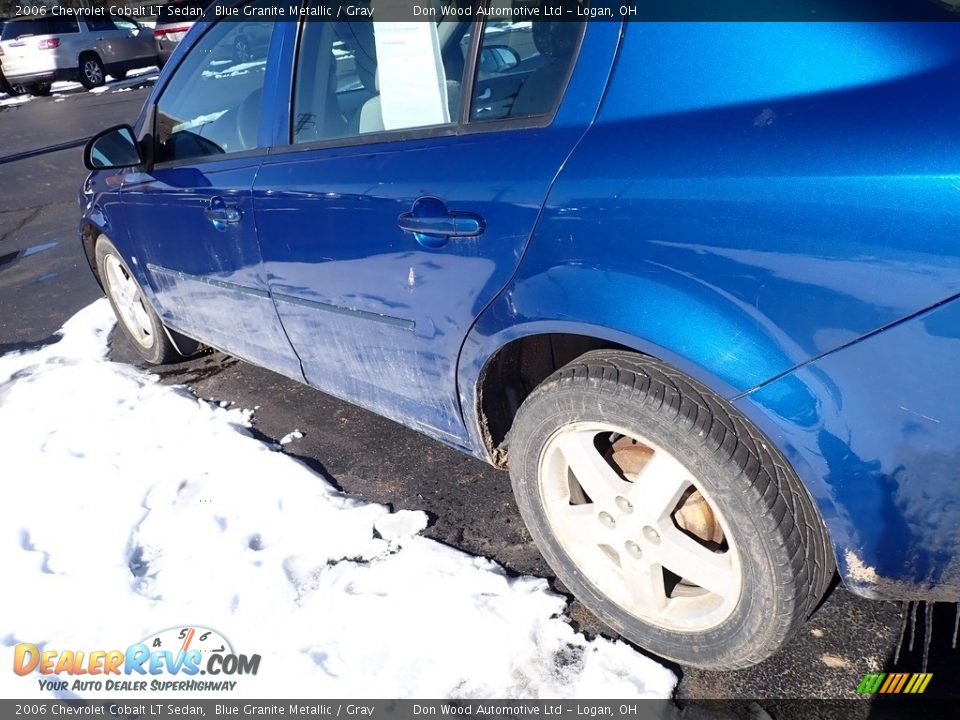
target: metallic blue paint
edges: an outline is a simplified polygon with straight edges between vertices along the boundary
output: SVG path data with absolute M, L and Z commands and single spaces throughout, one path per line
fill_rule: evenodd
M 955 25 L 891 23 L 595 23 L 588 26 L 575 73 L 550 127 L 473 126 L 432 136 L 332 147 L 287 145 L 297 26 L 286 22 L 275 31 L 263 99 L 259 152 L 179 168 L 94 173 L 85 196 L 85 222 L 109 230 L 165 319 L 180 330 L 410 425 L 478 457 L 488 458 L 478 419 L 477 384 L 487 363 L 509 341 L 546 332 L 587 335 L 653 355 L 703 381 L 742 410 L 781 449 L 805 482 L 829 527 L 843 579 L 853 590 L 872 597 L 955 599 L 960 591 L 959 411 L 954 400 L 960 385 L 960 277 L 960 131 L 960 94 L 953 92 L 960 69 L 960 32 Z M 426 196 L 484 223 L 482 235 L 428 243 L 396 222 Z M 212 196 L 235 203 L 244 219 L 218 232 L 201 218 Z M 145 119 L 180 60 L 209 24 L 198 23 L 175 53 L 146 105 Z
M 847 586 L 866 596 L 956 601 L 960 594 L 960 432 L 960 406 L 954 400 L 960 393 L 960 301 L 954 300 L 836 353 L 812 362 L 740 399 L 736 405 L 764 429 L 778 445 L 814 495 L 828 523 Z

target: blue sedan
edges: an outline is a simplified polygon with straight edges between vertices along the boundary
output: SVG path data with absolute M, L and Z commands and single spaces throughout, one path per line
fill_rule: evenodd
M 518 505 L 536 544 L 563 583 L 612 629 L 653 652 L 691 665 L 731 669 L 761 662 L 789 640 L 819 603 L 837 571 L 849 590 L 869 598 L 955 601 L 960 595 L 960 257 L 959 30 L 950 23 L 728 23 L 502 20 L 512 0 L 493 0 L 486 15 L 388 23 L 344 12 L 339 21 L 276 21 L 269 0 L 221 3 L 190 31 L 165 68 L 136 124 L 106 130 L 87 145 L 81 242 L 132 344 L 150 363 L 169 363 L 209 346 L 286 375 L 397 421 L 509 471 Z M 241 36 L 262 38 L 240 59 L 234 51 Z M 307 0 L 304 7 L 319 13 L 331 3 Z

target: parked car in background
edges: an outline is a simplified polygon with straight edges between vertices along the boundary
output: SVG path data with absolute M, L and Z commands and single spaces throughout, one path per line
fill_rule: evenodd
M 3 61 L 2 50 L 0 50 L 0 93 L 5 93 L 9 95 L 20 95 L 26 93 L 23 87 L 19 85 L 11 85 L 6 78 L 3 69 Z M 4 25 L 9 21 L 9 18 L 0 18 L 0 34 L 1 36 Z
M 176 47 L 196 21 L 200 19 L 207 8 L 212 4 L 214 0 L 172 0 L 167 3 L 159 6 L 159 13 L 153 28 L 153 34 L 161 67 L 165 64 Z
M 24 92 L 20 86 L 12 86 L 6 79 L 3 70 L 2 59 L 2 54 L 0 54 L 0 93 L 5 93 L 9 95 L 18 95 Z M 7 22 L 8 18 L 0 18 L 0 33 L 2 33 L 3 26 Z
M 117 17 L 77 19 L 62 17 L 16 18 L 7 22 L 0 33 L 0 58 L 7 81 L 12 85 L 20 85 L 33 95 L 49 94 L 52 81 L 78 80 L 88 89 L 103 85 L 108 74 L 116 78 L 123 78 L 128 70 L 156 64 L 156 50 L 150 32 L 134 21 Z
M 436 23 L 200 21 L 156 84 L 136 124 L 106 130 L 87 145 L 80 234 L 84 251 L 134 348 L 150 363 L 174 361 L 206 345 L 281 373 L 400 422 L 509 471 L 518 505 L 533 539 L 565 587 L 619 634 L 656 653 L 690 665 L 731 669 L 758 663 L 788 642 L 820 603 L 837 570 L 847 589 L 869 598 L 955 601 L 960 595 L 960 259 L 957 247 L 960 188 L 960 26 L 955 23 L 535 22 L 482 30 L 482 22 L 447 17 Z M 254 25 L 273 39 L 237 72 L 223 58 Z

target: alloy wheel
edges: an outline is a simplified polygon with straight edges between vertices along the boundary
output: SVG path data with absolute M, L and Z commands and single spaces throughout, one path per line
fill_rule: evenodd
M 550 438 L 540 455 L 539 489 L 551 530 L 568 556 L 596 589 L 630 614 L 655 626 L 683 632 L 701 632 L 716 626 L 731 615 L 739 602 L 743 580 L 739 557 L 729 526 L 693 475 L 673 454 L 642 437 L 606 423 L 580 422 L 563 427 Z
M 90 59 L 84 60 L 83 71 L 85 76 L 90 83 L 95 86 L 102 84 L 104 77 L 102 68 L 96 60 Z
M 133 278 L 116 255 L 109 254 L 104 258 L 105 280 L 108 291 L 116 306 L 120 319 L 135 341 L 145 348 L 151 348 L 155 341 L 153 325 L 147 312 L 138 286 Z

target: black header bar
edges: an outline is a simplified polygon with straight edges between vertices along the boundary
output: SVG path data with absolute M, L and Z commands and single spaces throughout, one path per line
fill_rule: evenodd
M 484 19 L 491 22 L 568 21 L 652 22 L 757 21 L 955 21 L 960 19 L 960 0 L 567 0 L 514 0 L 492 3 L 476 0 L 268 0 L 239 6 L 229 1 L 219 0 L 204 11 L 204 3 L 197 0 L 169 3 L 158 11 L 159 4 L 132 0 L 108 2 L 100 5 L 82 7 L 84 0 L 60 4 L 20 0 L 14 3 L 3 3 L 9 16 L 99 18 L 112 15 L 148 22 L 173 11 L 184 21 L 215 18 L 257 21 L 265 20 L 296 21 L 303 19 L 326 21 L 438 21 L 445 18 L 471 20 Z

